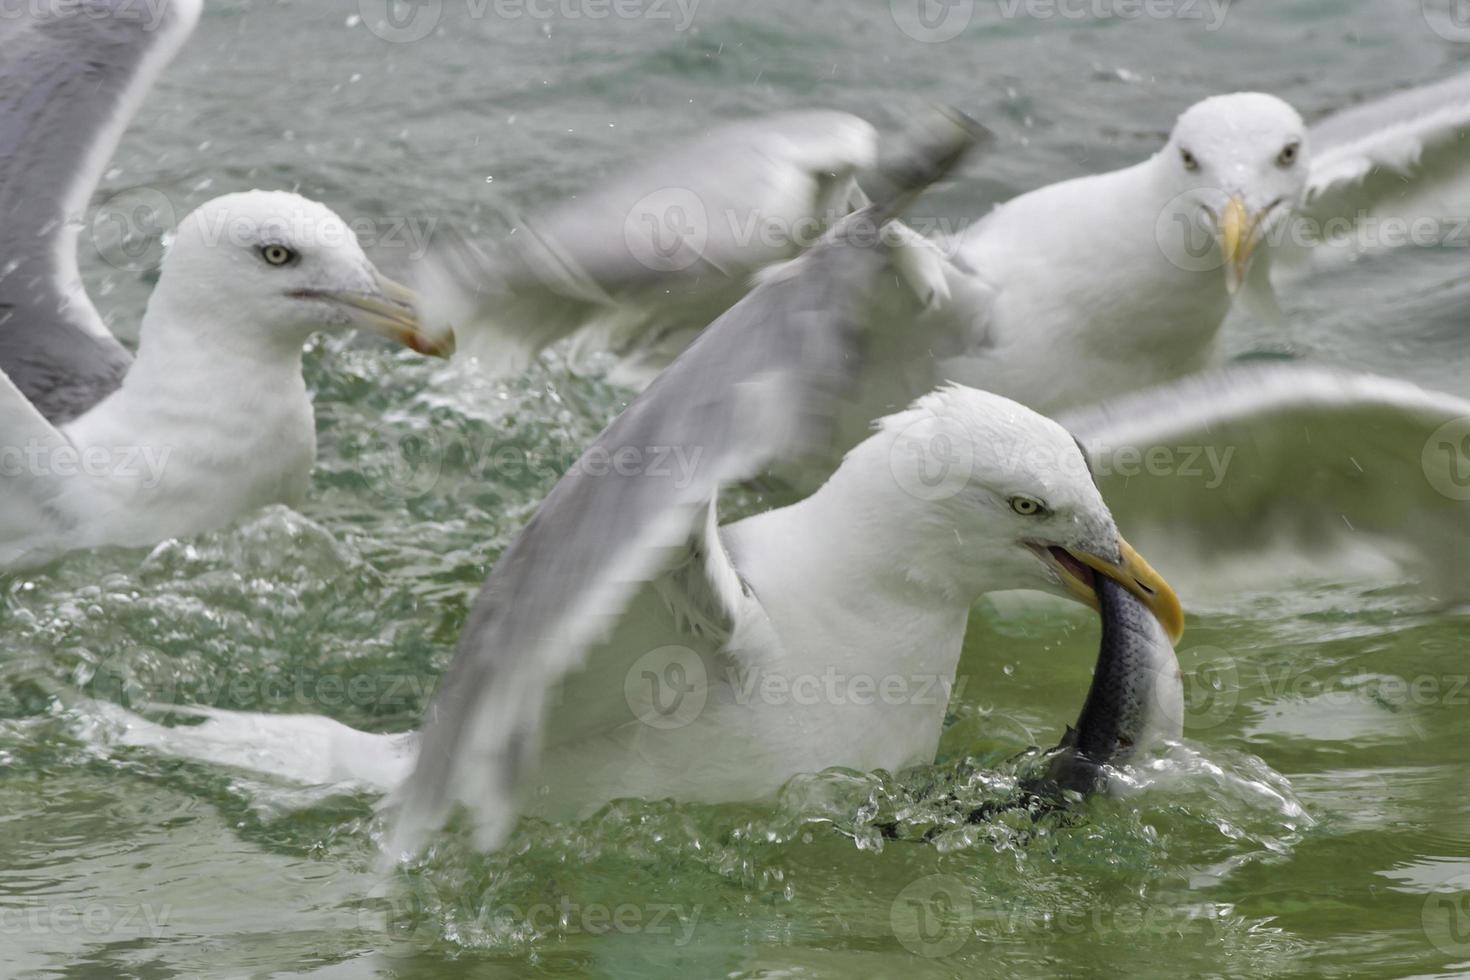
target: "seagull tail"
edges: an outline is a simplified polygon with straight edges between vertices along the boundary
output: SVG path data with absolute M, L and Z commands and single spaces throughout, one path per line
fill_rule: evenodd
M 150 713 L 166 713 L 194 724 L 163 725 L 112 703 L 91 702 L 88 712 L 104 723 L 109 744 L 147 749 L 167 756 L 245 771 L 299 784 L 386 793 L 406 776 L 416 756 L 416 734 L 375 734 L 359 731 L 325 717 L 309 715 L 278 715 L 201 707 L 159 706 L 149 708 Z

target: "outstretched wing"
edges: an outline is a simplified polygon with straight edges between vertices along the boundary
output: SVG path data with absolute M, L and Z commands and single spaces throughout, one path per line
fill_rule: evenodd
M 1135 394 L 1061 417 L 1093 458 L 1102 494 L 1127 536 L 1150 554 L 1164 573 L 1187 578 L 1192 568 L 1219 572 L 1236 559 L 1252 562 L 1259 572 L 1263 554 L 1277 559 L 1289 551 L 1333 575 L 1343 572 L 1343 557 L 1389 558 L 1417 575 L 1443 599 L 1470 597 L 1470 421 L 1470 402 L 1396 380 L 1291 364 L 1244 365 Z M 1289 569 L 1294 575 L 1312 571 L 1309 563 Z
M 76 254 L 77 239 L 87 205 L 123 131 L 157 76 L 187 39 L 200 13 L 201 0 L 138 3 L 131 0 L 80 0 L 76 3 L 41 5 L 47 12 L 0 17 L 0 254 L 0 367 L 45 416 L 59 424 L 85 411 L 117 386 L 131 359 L 108 331 L 82 289 Z
M 906 195 L 848 217 L 811 251 L 766 276 L 754 290 L 711 326 L 616 419 L 554 488 L 524 530 L 497 562 L 477 601 L 453 662 L 428 713 L 418 764 L 395 801 L 401 806 L 392 852 L 412 852 L 426 833 L 441 824 L 454 804 L 465 803 L 476 815 L 481 844 L 494 847 L 514 820 L 515 789 L 539 751 L 548 690 L 585 661 L 588 649 L 614 631 L 634 595 L 677 562 L 693 537 L 707 557 L 715 548 L 713 533 L 702 530 L 721 485 L 755 477 L 774 463 L 821 451 L 830 435 L 836 407 L 863 365 L 863 300 L 887 261 L 879 228 L 906 202 Z M 704 587 L 683 589 L 682 606 L 717 621 L 727 598 L 738 592 L 721 561 L 701 561 Z M 948 144 L 921 147 L 925 163 L 909 170 L 907 189 L 915 192 L 949 170 L 975 137 L 967 130 L 954 126 Z M 677 454 L 694 464 L 687 468 L 650 466 L 654 453 Z
M 1431 245 L 1466 232 L 1453 223 L 1470 201 L 1470 73 L 1437 83 L 1405 91 L 1332 114 L 1310 129 L 1311 168 L 1306 198 L 1298 214 L 1308 220 L 1297 238 L 1312 246 L 1314 261 L 1320 261 L 1325 244 L 1329 252 L 1349 255 L 1412 244 Z M 1304 250 L 1293 249 L 1299 259 Z
M 837 220 L 867 202 L 856 180 L 862 174 L 881 198 L 904 184 L 907 155 L 880 159 L 875 130 L 861 119 L 841 112 L 799 112 L 728 124 L 689 144 L 672 149 L 569 204 L 520 224 L 504 242 L 487 253 L 452 237 L 443 237 L 417 277 L 427 298 L 426 317 L 469 334 L 469 350 L 497 374 L 521 370 L 542 348 L 576 334 L 575 359 L 607 351 L 619 359 L 614 380 L 643 385 L 683 350 L 702 329 L 749 291 L 755 271 L 790 258 L 815 241 Z

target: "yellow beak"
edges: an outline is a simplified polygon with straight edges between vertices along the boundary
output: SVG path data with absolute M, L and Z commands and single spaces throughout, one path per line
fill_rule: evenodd
M 1184 628 L 1184 613 L 1177 595 L 1172 588 L 1127 542 L 1119 540 L 1122 561 L 1116 564 L 1090 553 L 1064 549 L 1067 555 L 1096 572 L 1111 578 L 1137 597 L 1153 614 L 1176 644 L 1182 636 Z M 1063 563 L 1057 562 L 1064 584 L 1078 599 L 1095 609 L 1099 607 L 1097 595 L 1092 585 L 1080 577 Z
M 1223 213 L 1217 220 L 1217 229 L 1222 254 L 1226 264 L 1227 288 L 1232 295 L 1239 289 L 1248 274 L 1253 256 L 1259 240 L 1257 233 L 1262 222 L 1272 209 L 1268 207 L 1252 215 L 1240 195 L 1232 195 L 1229 199 Z
M 435 338 L 423 329 L 417 312 L 419 297 L 415 291 L 375 271 L 376 292 L 371 293 L 336 291 L 319 294 L 350 308 L 356 325 L 389 338 L 421 354 L 448 358 L 455 350 L 455 338 L 451 331 Z

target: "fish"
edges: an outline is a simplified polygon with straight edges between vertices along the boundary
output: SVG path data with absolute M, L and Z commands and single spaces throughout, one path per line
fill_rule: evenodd
M 1107 789 L 1111 771 L 1182 736 L 1184 703 L 1182 675 L 1175 649 L 1165 629 L 1137 597 L 1106 576 L 1094 576 L 1102 627 L 1098 656 L 1090 689 L 1075 725 L 1069 727 L 1060 742 L 1049 754 L 1045 774 L 1022 784 L 1027 793 L 1042 800 L 1058 801 L 1070 793 L 1084 796 Z
M 1069 726 L 1058 744 L 1043 755 L 1041 765 L 1020 780 L 1019 794 L 1002 801 L 990 801 L 970 811 L 963 823 L 986 823 L 1005 811 L 1026 810 L 1034 818 L 1074 807 L 1081 799 L 1108 790 L 1119 768 L 1182 737 L 1185 707 L 1182 674 L 1174 646 L 1165 628 L 1135 595 L 1105 576 L 1092 576 L 1101 622 L 1101 636 L 1090 688 L 1075 724 Z M 888 839 L 915 840 L 902 832 L 896 821 L 876 824 L 876 829 Z M 930 842 L 946 827 L 933 826 L 918 838 Z M 1020 756 L 1033 755 L 1035 747 Z

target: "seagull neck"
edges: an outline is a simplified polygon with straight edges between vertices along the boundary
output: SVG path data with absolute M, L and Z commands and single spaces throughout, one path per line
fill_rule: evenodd
M 895 499 L 904 492 L 889 480 L 873 480 L 866 467 L 845 465 L 814 495 L 796 504 L 765 515 L 768 533 L 785 541 L 782 552 L 793 582 L 825 581 L 844 594 L 873 597 L 911 609 L 964 613 L 990 586 L 975 577 L 981 571 L 973 561 L 956 561 L 954 531 L 926 521 L 923 509 L 914 498 Z
M 267 433 L 301 425 L 301 418 L 310 416 L 310 401 L 302 374 L 302 349 L 300 345 L 245 343 L 257 338 L 233 332 L 228 323 L 205 323 L 173 316 L 168 305 L 151 301 L 141 327 L 139 351 L 119 390 L 99 407 L 112 421 L 145 431 L 162 427 L 172 433 L 195 432 L 202 436 L 223 426 Z
M 151 297 L 140 327 L 140 347 L 128 379 L 140 376 L 150 385 L 167 387 L 177 383 L 218 385 L 224 380 L 229 388 L 239 386 L 233 379 L 271 377 L 300 379 L 302 343 L 294 334 L 277 336 L 255 324 L 237 323 L 237 312 L 214 305 L 198 309 L 197 298 L 177 296 L 166 278 Z

